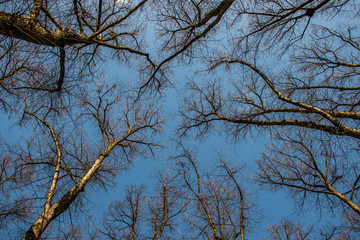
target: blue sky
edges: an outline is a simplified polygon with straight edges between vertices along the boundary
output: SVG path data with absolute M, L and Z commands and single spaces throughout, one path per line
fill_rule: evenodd
M 124 196 L 125 186 L 130 184 L 147 185 L 150 192 L 154 181 L 154 173 L 175 152 L 175 145 L 172 139 L 177 138 L 175 131 L 180 120 L 179 111 L 179 104 L 187 94 L 187 82 L 196 78 L 198 83 L 207 78 L 221 78 L 225 88 L 231 88 L 230 82 L 238 78 L 237 73 L 221 71 L 205 75 L 200 72 L 207 67 L 200 61 L 195 60 L 190 65 L 180 64 L 175 61 L 171 63 L 173 65 L 172 72 L 169 76 L 170 82 L 169 87 L 163 90 L 162 96 L 157 103 L 162 105 L 167 122 L 163 129 L 163 133 L 158 140 L 164 144 L 164 148 L 158 150 L 154 157 L 150 156 L 148 159 L 136 158 L 130 169 L 120 174 L 116 179 L 117 185 L 106 192 L 100 190 L 88 193 L 87 197 L 94 202 L 93 214 L 101 219 L 102 215 L 112 201 L 119 200 Z M 233 140 L 232 138 L 220 133 L 219 127 L 202 139 L 194 139 L 195 134 L 191 131 L 189 136 L 181 139 L 186 145 L 196 148 L 198 159 L 202 166 L 216 165 L 217 159 L 217 152 L 224 155 L 231 164 L 247 165 L 247 170 L 244 174 L 243 178 L 250 178 L 251 172 L 256 171 L 255 161 L 260 158 L 263 151 L 270 138 L 268 134 L 264 133 L 260 134 L 256 129 L 252 136 L 248 136 L 244 139 Z M 268 225 L 277 224 L 285 217 L 295 221 L 300 221 L 305 224 L 310 225 L 333 220 L 324 212 L 324 218 L 320 221 L 317 209 L 304 208 L 304 211 L 293 214 L 293 200 L 288 198 L 285 192 L 271 192 L 261 189 L 250 180 L 242 184 L 257 198 L 258 210 L 263 217 L 253 236 L 262 240 Z M 110 58 L 103 66 L 107 83 L 122 81 L 132 87 L 138 86 L 138 76 L 131 68 L 113 62 Z M 30 128 L 20 128 L 13 123 L 17 118 L 10 119 L 3 111 L 0 115 L 0 135 L 10 143 L 20 143 L 24 137 L 28 137 Z M 280 70 L 283 66 L 274 58 L 258 60 L 258 63 L 270 63 L 268 67 L 275 71 Z M 148 38 L 154 38 L 152 28 L 148 31 Z M 322 21 L 318 22 L 331 27 L 331 22 Z M 223 39 L 225 35 L 220 33 L 214 38 Z M 218 42 L 208 44 L 216 49 Z M 282 59 L 283 63 L 288 60 L 286 56 Z M 221 47 L 225 47 L 227 43 L 223 42 Z
M 155 154 L 155 158 L 151 157 L 146 159 L 140 158 L 135 159 L 130 169 L 120 174 L 116 179 L 117 185 L 106 192 L 96 191 L 86 196 L 94 202 L 93 214 L 101 218 L 110 203 L 117 200 L 121 200 L 124 196 L 126 184 L 147 185 L 147 191 L 151 192 L 152 186 L 154 183 L 154 175 L 156 170 L 164 165 L 169 157 L 174 154 L 175 148 L 175 144 L 171 139 L 176 138 L 175 131 L 178 126 L 176 121 L 180 121 L 179 110 L 179 104 L 186 95 L 186 85 L 189 79 L 194 78 L 192 73 L 194 69 L 201 69 L 200 65 L 192 65 L 192 70 L 184 69 L 180 66 L 176 67 L 170 79 L 173 85 L 162 93 L 162 98 L 157 101 L 162 104 L 167 121 L 160 137 L 160 141 L 165 143 L 164 147 Z M 215 130 L 203 138 L 196 140 L 193 133 L 181 139 L 185 145 L 195 148 L 197 152 L 197 159 L 202 166 L 210 167 L 217 165 L 218 157 L 217 152 L 225 156 L 229 163 L 236 165 L 245 165 L 248 171 L 244 171 L 244 178 L 250 178 L 250 173 L 256 171 L 256 166 L 255 162 L 259 159 L 266 145 L 270 141 L 268 134 L 260 134 L 255 130 L 253 136 L 249 136 L 244 139 L 239 139 L 235 140 L 220 133 Z M 270 224 L 278 224 L 284 217 L 295 221 L 299 220 L 308 227 L 319 220 L 318 216 L 312 212 L 304 212 L 298 215 L 292 215 L 294 205 L 292 199 L 288 198 L 286 193 L 262 190 L 251 181 L 245 183 L 241 183 L 253 196 L 257 201 L 257 211 L 261 214 L 260 225 L 255 227 L 254 232 L 251 236 L 257 239 L 263 239 Z M 127 69 L 110 62 L 106 64 L 109 78 L 114 79 L 120 79 L 125 82 L 131 81 L 135 76 Z M 230 76 L 230 78 L 236 78 L 236 76 Z
M 100 221 L 109 204 L 124 197 L 125 186 L 132 184 L 148 186 L 149 193 L 155 181 L 153 177 L 156 170 L 166 162 L 168 157 L 174 154 L 175 145 L 171 139 L 176 138 L 174 131 L 178 127 L 177 122 L 181 119 L 178 113 L 179 107 L 179 103 L 185 95 L 187 80 L 193 77 L 190 70 L 182 70 L 181 67 L 176 67 L 171 79 L 174 86 L 165 90 L 162 97 L 159 101 L 163 106 L 167 121 L 163 130 L 160 141 L 166 143 L 163 149 L 159 149 L 154 158 L 150 157 L 146 159 L 140 158 L 136 158 L 129 170 L 121 173 L 116 179 L 117 184 L 106 192 L 102 190 L 88 192 L 85 196 L 93 202 L 93 206 L 88 214 L 99 218 L 95 221 Z M 192 134 L 180 140 L 197 150 L 197 159 L 202 166 L 210 167 L 217 165 L 218 157 L 217 152 L 225 156 L 229 163 L 236 165 L 245 165 L 247 170 L 243 178 L 249 178 L 252 171 L 256 171 L 255 161 L 260 158 L 263 151 L 270 137 L 266 134 L 258 134 L 255 129 L 254 136 L 235 140 L 215 131 L 203 138 L 196 140 Z M 241 184 L 257 199 L 257 210 L 263 216 L 260 220 L 260 225 L 255 228 L 254 232 L 251 236 L 258 239 L 263 239 L 267 228 L 271 224 L 277 224 L 284 218 L 302 222 L 308 225 L 315 223 L 320 219 L 312 212 L 303 212 L 299 215 L 291 215 L 293 212 L 293 201 L 283 192 L 272 192 L 261 190 L 250 181 Z M 23 140 L 23 138 L 30 135 L 26 129 L 20 128 L 12 123 L 15 119 L 10 119 L 4 114 L 0 114 L 0 134 L 10 143 L 17 143 Z M 118 79 L 125 82 L 132 82 L 136 76 L 127 68 L 108 62 L 104 66 L 107 73 L 106 77 L 115 81 Z M 196 64 L 192 66 L 196 69 Z

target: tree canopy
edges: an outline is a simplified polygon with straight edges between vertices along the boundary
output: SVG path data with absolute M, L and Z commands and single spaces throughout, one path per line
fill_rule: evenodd
M 0 2 L 0 98 L 2 114 L 10 118 L 13 124 L 27 133 L 13 144 L 5 134 L 0 138 L 0 231 L 11 238 L 34 239 L 251 239 L 261 221 L 259 206 L 263 200 L 256 201 L 256 192 L 269 190 L 286 192 L 294 201 L 296 209 L 315 209 L 319 217 L 333 216 L 336 221 L 332 226 L 305 226 L 303 222 L 287 218 L 260 231 L 266 239 L 358 239 L 360 229 L 360 170 L 359 166 L 360 142 L 360 82 L 359 3 L 355 0 L 275 0 L 271 1 L 209 0 L 125 0 L 82 0 L 64 1 L 42 0 L 8 0 Z M 122 184 L 118 179 L 139 158 L 159 159 L 165 151 L 169 153 L 157 171 L 154 186 L 124 186 L 125 195 L 109 206 L 100 225 L 88 226 L 82 214 L 92 203 L 86 198 L 96 190 L 105 191 Z M 206 156 L 196 156 L 196 141 L 204 141 L 214 133 L 218 133 L 236 148 L 238 143 L 255 136 L 262 136 L 268 144 L 255 164 L 245 167 L 243 162 L 226 154 L 220 147 L 215 150 L 218 160 L 214 167 L 206 166 Z M 175 91 L 182 99 L 171 95 Z

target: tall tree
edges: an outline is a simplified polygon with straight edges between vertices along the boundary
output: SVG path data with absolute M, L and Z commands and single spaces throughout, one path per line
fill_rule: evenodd
M 170 239 L 180 234 L 180 224 L 182 216 L 185 212 L 188 204 L 184 198 L 183 193 L 175 181 L 178 181 L 176 175 L 171 176 L 168 169 L 168 174 L 163 174 L 159 173 L 157 182 L 154 191 L 146 194 L 144 186 L 137 187 L 133 185 L 127 188 L 125 198 L 110 205 L 107 213 L 104 218 L 103 226 L 97 229 L 101 234 L 101 236 L 110 239 L 127 239 L 131 240 L 138 239 L 150 239 L 154 240 L 165 239 Z
M 73 203 L 80 200 L 82 195 L 94 187 L 106 187 L 110 185 L 113 178 L 130 164 L 133 158 L 140 154 L 144 157 L 146 152 L 156 146 L 152 135 L 160 129 L 162 121 L 157 110 L 148 105 L 145 109 L 135 102 L 119 89 L 114 86 L 110 88 L 101 87 L 92 94 L 88 91 L 77 99 L 78 108 L 64 114 L 47 107 L 40 107 L 33 111 L 25 111 L 23 121 L 31 121 L 36 127 L 35 135 L 25 142 L 24 148 L 17 151 L 12 150 L 13 158 L 10 163 L 18 164 L 21 180 L 25 182 L 26 172 L 31 172 L 29 182 L 16 185 L 14 189 L 19 189 L 25 198 L 32 203 L 26 211 L 32 212 L 31 217 L 36 219 L 32 224 L 22 239 L 38 239 L 54 219 L 68 210 Z M 11 203 L 16 206 L 17 202 Z
M 22 239 L 38 239 L 58 216 L 67 211 L 74 202 L 79 202 L 86 186 L 92 185 L 107 187 L 119 172 L 125 168 L 139 152 L 144 150 L 142 146 L 150 148 L 155 145 L 150 136 L 159 130 L 162 121 L 156 108 L 149 102 L 141 102 L 148 107 L 141 107 L 125 89 L 131 84 L 114 86 L 112 82 L 104 83 L 102 71 L 104 64 L 116 60 L 126 64 L 136 61 L 136 70 L 151 71 L 154 65 L 149 56 L 142 48 L 143 40 L 141 35 L 145 22 L 140 20 L 137 25 L 133 19 L 143 19 L 142 10 L 150 1 L 53 1 L 41 0 L 37 1 L 3 1 L 0 5 L 1 60 L 0 64 L 1 74 L 0 80 L 2 109 L 21 115 L 21 126 L 35 125 L 33 138 L 21 140 L 18 145 L 2 148 L 1 169 L 1 186 L 8 201 L 1 201 L 1 220 L 35 219 Z M 95 128 L 89 123 L 93 121 Z
M 224 53 L 211 61 L 209 69 L 213 71 L 225 66 L 236 78 L 231 89 L 225 84 L 226 80 L 209 80 L 204 83 L 193 83 L 189 86 L 193 93 L 184 100 L 183 109 L 183 123 L 180 130 L 185 134 L 191 129 L 197 129 L 198 133 L 204 134 L 216 126 L 236 137 L 242 137 L 254 129 L 267 129 L 272 142 L 262 160 L 259 160 L 256 181 L 266 188 L 287 190 L 300 206 L 307 202 L 334 211 L 338 210 L 347 215 L 349 211 L 359 217 L 360 206 L 358 187 L 360 173 L 358 168 L 359 140 L 359 88 L 358 84 L 359 70 L 359 39 L 357 26 L 352 24 L 344 25 L 345 17 L 336 16 L 347 10 L 351 17 L 358 18 L 358 12 L 351 12 L 353 2 L 305 1 L 299 4 L 300 8 L 294 6 L 288 9 L 283 7 L 282 1 L 277 1 L 275 6 L 272 1 L 260 4 L 267 14 L 249 14 L 258 16 L 254 20 L 258 28 L 246 35 L 246 43 L 237 42 L 236 51 L 231 54 Z M 334 13 L 331 28 L 324 25 L 314 25 L 309 22 L 322 8 L 324 12 Z M 288 52 L 282 50 L 283 59 L 278 58 L 276 64 L 263 57 L 279 46 L 289 48 Z M 310 19 L 302 24 L 297 21 L 306 17 Z M 270 19 L 267 23 L 261 22 L 263 18 Z M 247 52 L 241 52 L 241 47 L 247 48 Z M 258 44 L 250 47 L 247 43 Z M 277 16 L 284 14 L 284 18 Z M 313 9 L 315 13 L 309 14 Z
M 256 220 L 253 202 L 242 186 L 240 173 L 243 169 L 239 167 L 231 167 L 222 157 L 220 165 L 207 170 L 201 168 L 190 151 L 182 149 L 183 153 L 173 159 L 169 169 L 163 167 L 162 173 L 158 174 L 158 179 L 154 192 L 146 193 L 143 186 L 137 187 L 132 186 L 127 189 L 125 199 L 112 204 L 105 216 L 103 227 L 98 230 L 106 239 L 184 239 L 245 239 L 252 228 L 251 224 Z
M 158 89 L 170 81 L 169 75 L 165 75 L 173 62 L 178 61 L 189 66 L 201 59 L 208 63 L 206 72 L 217 73 L 224 66 L 235 80 L 232 87 L 222 73 L 212 80 L 195 79 L 181 109 L 183 120 L 179 133 L 184 134 L 195 128 L 202 135 L 215 128 L 240 138 L 255 129 L 267 129 L 272 142 L 258 165 L 256 180 L 261 186 L 287 190 L 300 206 L 308 203 L 342 213 L 347 222 L 346 231 L 358 232 L 358 219 L 360 214 L 358 157 L 360 132 L 359 125 L 359 69 L 358 3 L 354 0 L 243 1 L 235 0 L 171 0 L 149 1 L 86 0 L 60 1 L 43 0 L 25 1 L 14 0 L 0 2 L 0 77 L 2 110 L 21 115 L 21 126 L 35 125 L 34 136 L 13 147 L 5 142 L 1 148 L 0 189 L 8 201 L 1 199 L 0 223 L 2 228 L 4 220 L 33 219 L 23 239 L 38 239 L 51 225 L 60 216 L 64 216 L 69 208 L 79 202 L 89 186 L 106 186 L 144 147 L 150 150 L 155 144 L 151 134 L 158 131 L 163 121 L 155 105 L 141 97 L 150 85 Z M 229 191 L 229 186 L 236 186 L 232 170 L 224 163 L 221 167 L 227 178 L 217 180 L 210 173 L 205 177 L 210 185 L 202 185 L 201 171 L 189 155 L 185 154 L 181 173 L 189 194 L 197 201 L 188 222 L 192 231 L 199 230 L 197 237 L 219 238 L 244 237 L 243 194 L 238 186 Z M 117 59 L 140 72 L 136 97 L 110 81 L 104 84 L 101 64 Z M 167 187 L 151 205 L 154 238 L 165 237 L 169 218 Z M 145 24 L 151 24 L 158 42 L 148 49 L 159 49 L 156 62 L 144 43 L 150 34 L 146 35 Z M 224 203 L 222 196 L 238 200 L 240 214 Z M 129 203 L 143 196 L 129 189 Z M 66 236 L 78 236 L 78 228 L 72 227 Z M 240 218 L 240 223 L 234 224 L 234 218 Z

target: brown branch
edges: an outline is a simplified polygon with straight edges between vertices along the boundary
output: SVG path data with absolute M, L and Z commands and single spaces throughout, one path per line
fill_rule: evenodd
M 31 11 L 27 17 L 28 18 L 32 20 L 33 21 L 39 16 L 40 10 L 42 6 L 43 2 L 43 0 L 34 0 L 34 5 Z
M 193 168 L 196 174 L 197 188 L 197 192 L 192 188 L 190 183 L 187 179 L 185 170 L 183 170 L 183 174 L 185 182 L 188 187 L 195 196 L 201 205 L 201 206 L 205 213 L 204 212 L 204 216 L 210 227 L 214 238 L 219 240 L 218 234 L 216 228 L 205 200 L 201 195 L 201 189 L 202 187 L 200 181 L 200 175 L 197 167 L 189 152 L 187 152 L 184 148 L 185 154 L 185 158 L 189 161 Z
M 267 29 L 268 28 L 281 22 L 282 21 L 288 22 L 292 20 L 296 20 L 305 17 L 312 17 L 316 10 L 320 9 L 322 7 L 327 4 L 331 0 L 325 0 L 323 1 L 318 5 L 314 7 L 306 8 L 305 7 L 313 2 L 315 2 L 315 0 L 309 0 L 305 2 L 294 8 L 290 11 L 282 15 L 273 15 L 273 16 L 278 18 L 274 20 L 267 23 L 249 34 L 248 34 L 244 37 L 250 37 L 250 36 Z M 287 20 L 288 17 L 292 15 L 301 10 L 306 10 L 306 12 L 302 14 Z M 248 14 L 253 15 L 262 14 L 260 13 L 255 13 L 247 12 Z
M 44 214 L 50 209 L 51 203 L 52 200 L 54 195 L 56 186 L 57 184 L 60 171 L 61 161 L 62 156 L 61 151 L 60 144 L 58 138 L 55 133 L 54 130 L 50 124 L 43 119 L 36 115 L 36 114 L 28 112 L 24 112 L 34 117 L 49 129 L 50 133 L 55 145 L 56 149 L 57 159 L 54 173 L 49 190 L 46 201 L 45 206 L 43 210 Z
M 48 10 L 48 9 L 43 6 L 41 6 L 41 9 L 51 21 L 52 22 L 53 22 L 55 26 L 59 28 L 59 30 L 65 30 L 65 29 L 51 14 Z
M 78 0 L 73 0 L 73 7 L 74 13 L 76 16 L 77 22 L 80 30 L 80 34 L 84 34 L 84 29 L 82 23 L 81 18 L 78 7 Z
M 99 0 L 98 7 L 98 15 L 97 19 L 96 28 L 97 32 L 99 30 L 101 25 L 102 11 L 102 7 L 103 3 L 102 5 L 102 0 Z
M 140 94 L 143 90 L 143 89 L 156 79 L 156 74 L 159 72 L 163 65 L 170 61 L 185 51 L 191 46 L 198 40 L 206 36 L 210 30 L 212 30 L 220 21 L 225 13 L 230 7 L 235 0 L 223 0 L 216 9 L 213 10 L 206 14 L 203 20 L 198 23 L 198 25 L 193 25 L 192 29 L 193 28 L 200 27 L 204 25 L 214 17 L 216 17 L 214 21 L 210 23 L 209 24 L 204 30 L 193 38 L 172 55 L 168 57 L 164 60 L 158 65 L 157 66 L 152 75 L 147 82 L 140 87 L 139 92 Z
M 63 83 L 64 82 L 65 74 L 65 59 L 66 55 L 64 47 L 60 47 L 60 64 L 59 79 L 58 79 L 56 91 L 61 92 Z
M 317 113 L 315 112 L 307 109 L 297 108 L 290 108 L 270 109 L 265 109 L 263 110 L 260 108 L 263 111 L 255 112 L 257 113 L 245 114 L 247 119 L 248 118 L 252 118 L 270 113 L 300 113 L 304 114 Z M 337 118 L 344 118 L 349 119 L 360 120 L 360 113 L 354 112 L 336 112 L 323 110 L 325 111 L 329 114 L 332 115 Z
M 91 39 L 95 38 L 105 31 L 118 24 L 122 22 L 132 15 L 135 12 L 149 0 L 143 0 L 126 14 L 126 15 L 111 23 L 110 23 L 107 25 L 96 31 L 87 38 Z
M 332 124 L 339 130 L 335 132 L 340 132 L 341 134 L 339 135 L 346 135 L 358 138 L 360 138 L 360 130 L 346 126 L 347 125 L 343 124 L 327 111 L 319 108 L 315 106 L 312 106 L 296 100 L 289 98 L 285 96 L 276 88 L 272 82 L 266 75 L 253 65 L 247 62 L 240 60 L 223 60 L 223 62 L 228 63 L 239 63 L 246 66 L 250 68 L 264 80 L 265 82 L 277 96 L 280 100 L 291 104 L 299 107 L 319 114 L 324 117 L 332 123 Z M 335 134 L 338 135 L 340 134 Z

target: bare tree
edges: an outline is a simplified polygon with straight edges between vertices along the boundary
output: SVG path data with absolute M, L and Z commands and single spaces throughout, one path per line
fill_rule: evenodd
M 10 146 L 5 142 L 1 140 L 1 147 L 0 147 L 2 155 L 0 162 L 0 194 L 1 198 L 0 205 L 0 229 L 5 228 L 8 221 L 15 220 L 19 221 L 25 218 L 29 215 L 31 211 L 32 201 L 26 198 L 24 194 L 19 190 L 18 186 L 25 184 L 33 179 L 33 175 L 32 168 L 24 165 L 24 162 L 19 160 L 16 156 L 16 151 Z
M 148 54 L 142 50 L 142 40 L 140 34 L 144 20 L 135 25 L 134 18 L 141 19 L 141 10 L 149 1 L 120 1 L 110 0 L 88 1 L 55 1 L 39 0 L 37 1 L 3 1 L 0 5 L 0 33 L 4 37 L 0 38 L 1 52 L 1 77 L 0 82 L 2 89 L 2 98 L 3 106 L 7 108 L 15 108 L 8 99 L 14 96 L 16 100 L 21 99 L 31 104 L 29 97 L 36 95 L 36 99 L 56 93 L 66 93 L 78 91 L 78 87 L 88 83 L 104 63 L 117 59 L 124 62 L 140 57 L 137 61 L 138 70 L 147 71 L 155 66 Z
M 143 51 L 142 26 L 145 22 L 135 23 L 134 19 L 142 19 L 141 10 L 151 1 L 113 1 L 109 0 L 89 1 L 3 1 L 0 5 L 0 41 L 1 101 L 3 109 L 16 110 L 23 114 L 20 124 L 36 124 L 34 137 L 21 143 L 12 150 L 2 149 L 3 157 L 2 161 L 1 186 L 7 195 L 9 202 L 2 202 L 1 220 L 17 216 L 28 221 L 36 219 L 32 224 L 26 223 L 29 228 L 23 239 L 37 239 L 53 226 L 52 221 L 79 202 L 86 187 L 106 187 L 112 184 L 114 177 L 129 165 L 134 157 L 151 149 L 156 145 L 151 138 L 152 134 L 158 131 L 162 121 L 154 106 L 149 102 L 136 103 L 123 88 L 109 87 L 99 87 L 96 91 L 92 91 L 93 83 L 100 86 L 101 65 L 114 59 L 126 62 L 137 61 L 137 70 L 150 71 L 155 66 L 147 53 Z M 79 237 L 75 231 L 69 231 L 70 235 Z
M 181 219 L 188 204 L 183 200 L 183 194 L 176 184 L 177 179 L 176 176 L 170 176 L 168 170 L 168 174 L 159 174 L 157 183 L 154 192 L 146 195 L 144 186 L 137 187 L 131 186 L 127 189 L 125 199 L 121 201 L 117 201 L 111 205 L 104 219 L 103 227 L 97 230 L 103 235 L 110 239 L 150 239 L 154 240 L 165 239 L 174 239 L 174 235 L 179 234 L 178 230 Z
M 205 59 L 210 64 L 209 71 L 217 71 L 224 66 L 238 77 L 232 88 L 222 79 L 190 84 L 192 95 L 186 98 L 182 107 L 183 122 L 180 131 L 184 134 L 195 128 L 204 135 L 217 123 L 221 130 L 237 137 L 255 129 L 268 129 L 273 142 L 260 162 L 256 181 L 266 188 L 287 189 L 300 206 L 307 203 L 341 212 L 354 233 L 359 213 L 359 86 L 358 84 L 360 50 L 357 24 L 344 25 L 327 24 L 320 20 L 327 15 L 333 24 L 359 17 L 356 0 L 238 1 L 237 0 L 161 0 L 155 1 L 73 0 L 73 1 L 51 1 L 52 0 L 19 1 L 3 1 L 0 3 L 0 100 L 3 109 L 14 109 L 23 114 L 20 124 L 36 124 L 35 135 L 23 143 L 22 147 L 2 148 L 0 186 L 9 201 L 1 200 L 0 220 L 36 219 L 22 239 L 38 239 L 42 234 L 52 234 L 48 228 L 73 205 L 80 204 L 86 187 L 109 187 L 115 176 L 125 168 L 137 154 L 144 154 L 144 148 L 151 151 L 155 145 L 151 134 L 157 132 L 162 121 L 154 105 L 140 98 L 134 100 L 118 87 L 99 87 L 92 92 L 93 85 L 101 85 L 102 64 L 115 58 L 137 68 L 143 77 L 139 91 L 141 94 L 148 86 L 159 88 L 168 80 L 164 74 L 174 60 L 191 63 L 194 59 Z M 192 238 L 245 239 L 247 199 L 235 175 L 241 170 L 229 167 L 224 161 L 217 170 L 217 175 L 203 171 L 188 152 L 178 159 L 181 175 L 176 175 L 175 180 L 182 179 L 190 204 L 186 221 L 194 234 Z M 147 198 L 147 222 L 153 234 L 150 238 L 167 238 L 176 224 L 171 221 L 183 212 L 183 199 L 176 190 L 172 177 L 162 176 L 163 181 L 153 198 Z M 132 217 L 120 224 L 131 240 L 142 234 L 136 227 L 137 214 L 128 215 L 129 206 L 141 207 L 140 202 L 144 200 L 141 190 L 131 189 L 128 191 L 128 201 L 109 211 L 126 208 L 121 214 Z M 153 20 L 147 24 L 158 24 L 159 45 L 162 44 L 158 63 L 154 63 L 144 43 L 145 14 Z M 59 234 L 80 238 L 76 226 Z M 270 54 L 283 59 L 274 59 L 282 63 L 291 60 L 282 68 L 278 63 L 265 60 Z M 106 236 L 115 238 L 111 226 L 102 231 Z
M 311 239 L 309 238 L 308 238 L 311 231 L 304 231 L 302 225 L 300 224 L 295 224 L 289 220 L 287 219 L 283 219 L 280 224 L 276 225 L 270 225 L 268 228 L 268 232 L 270 232 L 271 236 L 270 238 L 265 238 L 267 239 L 280 240 L 292 240 L 290 239 L 299 240 Z
M 147 235 L 149 239 L 153 240 L 168 239 L 173 239 L 173 236 L 180 234 L 182 215 L 184 214 L 189 203 L 184 198 L 184 193 L 179 185 L 178 174 L 173 173 L 169 168 L 167 171 L 157 173 L 157 177 L 158 185 L 155 189 L 155 195 L 151 195 L 148 198 L 146 203 L 148 207 L 147 212 L 148 225 L 150 230 Z
M 129 239 L 131 240 L 140 238 L 139 234 L 139 230 L 141 229 L 140 223 L 144 217 L 143 208 L 144 200 L 144 196 L 145 186 L 136 187 L 133 185 L 128 187 L 126 191 L 125 199 L 121 201 L 117 201 L 109 206 L 109 210 L 104 219 L 103 227 L 97 230 L 105 236 L 110 239 Z
M 256 215 L 249 197 L 240 186 L 239 174 L 242 168 L 230 167 L 225 160 L 221 159 L 219 166 L 212 169 L 211 173 L 199 168 L 190 152 L 184 149 L 184 154 L 175 157 L 171 162 L 171 168 L 163 167 L 163 173 L 157 172 L 158 181 L 153 192 L 144 194 L 144 186 L 127 188 L 125 199 L 112 204 L 105 216 L 103 227 L 97 230 L 110 239 L 117 239 L 121 238 L 128 239 L 245 239 L 246 233 L 251 230 L 244 231 L 246 226 L 251 229 L 256 221 Z
M 143 87 L 154 83 L 160 88 L 168 78 L 158 78 L 158 75 L 167 69 L 170 62 L 176 59 L 188 63 L 200 58 L 207 59 L 215 54 L 223 53 L 232 54 L 246 54 L 250 51 L 260 52 L 264 50 L 280 48 L 282 53 L 293 44 L 303 38 L 312 22 L 316 22 L 316 18 L 325 17 L 329 18 L 335 16 L 342 10 L 347 11 L 349 5 L 356 4 L 352 1 L 344 1 L 314 0 L 290 2 L 281 0 L 271 1 L 247 1 L 225 0 L 221 1 L 207 0 L 189 0 L 181 1 L 165 0 L 155 2 L 156 19 L 158 23 L 158 34 L 163 43 L 162 50 L 169 53 L 156 67 L 152 75 Z
M 218 167 L 207 172 L 199 167 L 197 162 L 189 151 L 184 149 L 184 154 L 179 157 L 179 164 L 185 186 L 188 194 L 190 204 L 186 221 L 191 229 L 191 233 L 188 237 L 195 239 L 245 239 L 246 234 L 245 227 L 251 228 L 256 215 L 250 198 L 243 188 L 240 183 L 239 174 L 242 169 L 238 168 L 230 167 L 226 161 L 222 158 Z
M 25 166 L 32 166 L 33 173 L 32 182 L 26 184 L 22 188 L 23 193 L 36 202 L 32 216 L 36 219 L 31 225 L 22 239 L 38 239 L 53 220 L 68 210 L 71 205 L 81 196 L 85 189 L 98 186 L 105 187 L 111 184 L 111 179 L 127 167 L 134 157 L 152 149 L 156 144 L 148 140 L 158 131 L 162 121 L 157 111 L 149 104 L 145 110 L 114 86 L 110 88 L 100 87 L 91 97 L 88 90 L 85 96 L 79 96 L 78 102 L 82 111 L 74 110 L 74 114 L 78 113 L 78 117 L 70 114 L 61 114 L 57 111 L 43 107 L 31 112 L 27 110 L 24 114 L 24 120 L 31 121 L 37 124 L 38 136 L 29 141 L 27 148 L 19 152 L 17 156 Z M 93 131 L 87 129 L 91 129 L 89 123 L 94 125 Z M 90 135 L 90 139 L 85 134 L 86 129 Z
M 359 142 L 359 88 L 358 84 L 359 70 L 359 41 L 358 30 L 355 25 L 342 25 L 339 19 L 339 25 L 331 28 L 306 24 L 305 28 L 310 28 L 311 34 L 291 28 L 294 33 L 306 37 L 307 41 L 297 43 L 289 46 L 293 53 L 286 55 L 292 63 L 280 62 L 286 64 L 284 69 L 274 63 L 270 63 L 270 67 L 260 64 L 266 62 L 258 53 L 266 54 L 263 48 L 275 46 L 271 43 L 260 45 L 253 51 L 249 50 L 246 54 L 240 53 L 219 56 L 211 62 L 210 70 L 219 70 L 221 65 L 238 76 L 231 89 L 226 85 L 225 80 L 210 80 L 201 84 L 195 82 L 190 85 L 192 95 L 186 97 L 182 108 L 183 120 L 180 131 L 183 135 L 193 128 L 202 136 L 216 127 L 238 139 L 255 130 L 267 129 L 273 142 L 258 165 L 257 181 L 266 188 L 281 189 L 287 190 L 300 206 L 307 202 L 335 211 L 339 210 L 342 214 L 352 210 L 359 219 L 360 209 L 358 186 L 360 173 L 358 166 Z M 260 27 L 258 33 L 278 41 L 278 37 L 272 37 L 265 31 L 272 28 L 265 23 L 264 28 Z M 342 9 L 348 7 L 349 2 L 339 2 L 331 7 L 340 10 L 334 14 L 340 14 Z M 289 32 L 283 30 L 276 33 L 280 39 Z M 303 17 L 308 16 L 303 8 L 298 15 Z M 269 25 L 273 21 L 276 27 L 277 20 L 269 20 Z M 324 8 L 327 1 L 319 2 Z M 294 17 L 289 23 L 297 21 Z M 262 17 L 271 18 L 271 14 Z M 356 12 L 353 16 L 358 16 Z

